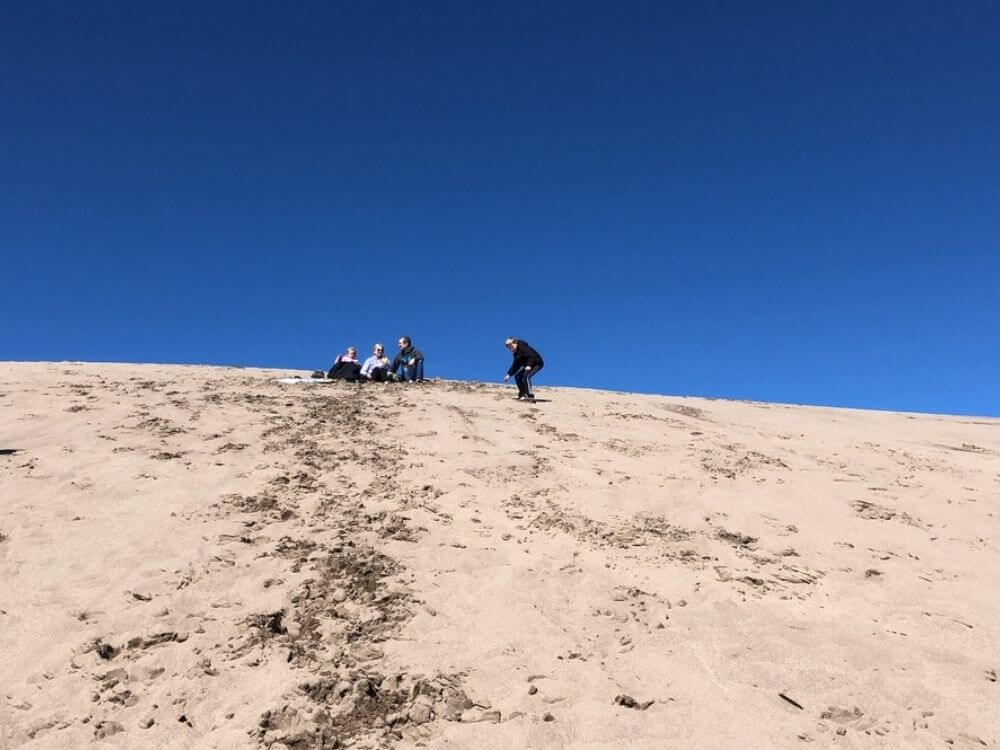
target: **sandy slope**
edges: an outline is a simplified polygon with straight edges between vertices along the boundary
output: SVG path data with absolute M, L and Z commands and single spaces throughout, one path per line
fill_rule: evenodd
M 879 747 L 984 747 L 1000 741 L 1000 420 L 880 413 L 541 388 L 545 403 L 522 405 L 498 386 L 443 382 L 418 386 L 280 385 L 269 371 L 198 367 L 7 363 L 0 373 L 0 747 L 251 747 L 422 746 L 446 748 Z

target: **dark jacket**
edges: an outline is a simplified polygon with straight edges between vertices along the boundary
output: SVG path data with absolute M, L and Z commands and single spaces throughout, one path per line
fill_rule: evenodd
M 421 362 L 424 358 L 423 354 L 411 344 L 397 353 L 390 368 L 393 373 L 396 373 L 400 366 L 407 365 L 410 359 L 414 359 Z
M 516 340 L 517 349 L 513 354 L 513 362 L 508 372 L 508 376 L 513 376 L 520 368 L 530 368 L 534 370 L 542 367 L 544 362 L 540 354 L 523 340 Z
M 345 360 L 338 358 L 328 373 L 328 379 L 341 379 L 351 381 L 355 381 L 360 379 L 360 365 L 356 362 Z

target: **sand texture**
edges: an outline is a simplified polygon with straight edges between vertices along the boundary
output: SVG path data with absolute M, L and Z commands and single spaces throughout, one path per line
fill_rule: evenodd
M 413 385 L 280 384 L 272 378 L 295 373 L 231 368 L 57 363 L 0 364 L 0 749 L 19 748 L 573 748 L 996 747 L 1000 737 L 1000 421 L 544 388 L 538 404 L 517 403 L 512 387 L 447 381 Z

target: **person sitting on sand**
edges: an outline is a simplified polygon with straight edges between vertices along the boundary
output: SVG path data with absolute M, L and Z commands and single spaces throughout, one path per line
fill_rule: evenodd
M 367 358 L 361 367 L 360 374 L 365 379 L 379 382 L 383 382 L 389 379 L 389 373 L 390 361 L 384 353 L 384 346 L 380 343 L 376 343 L 372 350 L 372 355 Z
M 360 379 L 360 365 L 357 358 L 357 350 L 353 347 L 348 347 L 345 354 L 338 355 L 330 369 L 328 375 L 329 379 L 341 379 L 351 381 L 356 381 Z
M 540 354 L 523 340 L 508 337 L 504 345 L 512 352 L 513 362 L 503 379 L 506 383 L 512 375 L 515 379 L 519 390 L 518 400 L 534 400 L 530 379 L 543 368 L 544 362 Z
M 399 352 L 394 359 L 390 369 L 395 379 L 405 381 L 424 381 L 424 358 L 422 353 L 412 345 L 410 337 L 406 336 L 401 336 L 398 342 Z

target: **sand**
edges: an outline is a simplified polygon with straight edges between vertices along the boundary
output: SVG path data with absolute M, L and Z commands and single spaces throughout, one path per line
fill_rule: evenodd
M 539 387 L 539 404 L 516 403 L 511 387 L 444 381 L 414 385 L 282 384 L 272 378 L 296 373 L 232 368 L 62 363 L 2 363 L 0 384 L 0 747 L 256 748 L 411 747 L 451 748 L 994 747 L 1000 739 L 1000 419 L 871 412 Z

